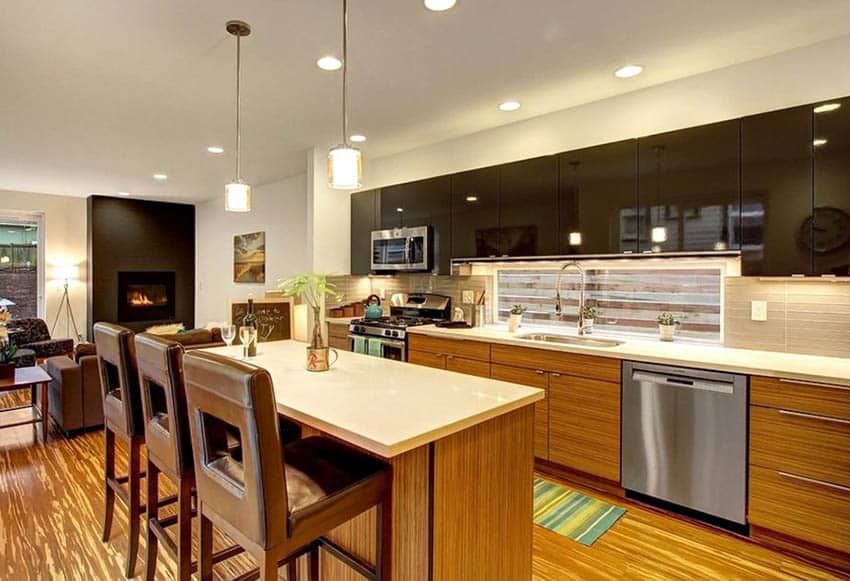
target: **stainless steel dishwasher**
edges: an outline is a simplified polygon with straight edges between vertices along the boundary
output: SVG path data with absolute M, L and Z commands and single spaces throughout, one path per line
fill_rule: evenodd
M 747 377 L 741 375 L 633 362 L 623 362 L 622 425 L 622 482 L 625 489 L 741 525 L 746 525 L 747 455 Z

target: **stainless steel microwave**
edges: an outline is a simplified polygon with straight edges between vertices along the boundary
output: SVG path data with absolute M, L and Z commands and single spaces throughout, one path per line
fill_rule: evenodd
M 407 227 L 373 231 L 371 235 L 371 270 L 376 272 L 385 271 L 431 271 L 431 232 L 428 226 L 419 227 Z

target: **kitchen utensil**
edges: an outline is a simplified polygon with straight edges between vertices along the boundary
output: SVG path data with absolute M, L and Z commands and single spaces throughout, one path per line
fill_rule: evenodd
M 382 317 L 383 313 L 380 306 L 381 300 L 378 295 L 372 294 L 366 299 L 365 316 L 366 319 L 377 319 Z

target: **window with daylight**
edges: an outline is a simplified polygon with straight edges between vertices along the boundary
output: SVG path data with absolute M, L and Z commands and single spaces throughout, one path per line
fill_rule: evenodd
M 657 314 L 666 311 L 673 313 L 681 323 L 677 333 L 677 337 L 702 342 L 718 342 L 722 341 L 721 322 L 721 295 L 723 272 L 722 266 L 712 265 L 671 269 L 617 266 L 605 267 L 586 267 L 585 303 L 596 308 L 595 334 L 606 333 L 657 336 Z M 512 304 L 520 304 L 527 308 L 523 320 L 524 324 L 559 327 L 564 331 L 573 329 L 577 323 L 580 276 L 575 270 L 568 270 L 563 274 L 561 286 L 562 316 L 555 315 L 555 293 L 559 269 L 551 268 L 534 270 L 505 268 L 497 271 L 498 321 L 506 321 Z

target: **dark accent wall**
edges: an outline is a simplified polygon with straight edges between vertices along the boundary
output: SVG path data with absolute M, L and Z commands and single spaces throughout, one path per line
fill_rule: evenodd
M 181 322 L 188 328 L 194 327 L 195 261 L 195 209 L 194 205 L 126 199 L 92 195 L 88 200 L 88 320 L 90 325 L 99 322 L 121 322 L 118 318 L 118 271 L 173 271 L 175 275 L 175 315 L 171 319 L 126 323 L 127 327 L 139 331 L 158 323 Z

